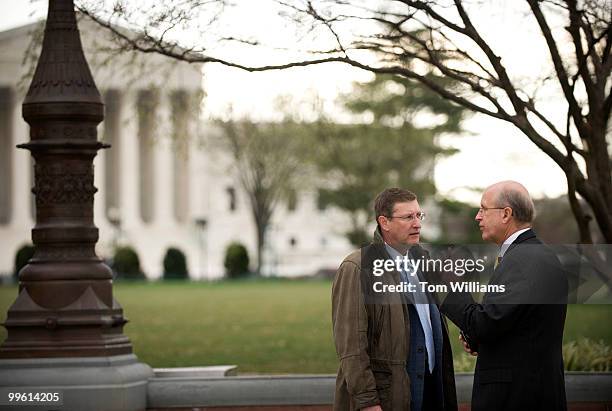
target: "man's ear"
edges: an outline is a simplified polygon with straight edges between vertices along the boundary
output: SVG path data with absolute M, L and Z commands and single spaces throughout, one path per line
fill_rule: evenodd
M 377 219 L 377 221 L 379 225 L 383 231 L 389 231 L 388 225 L 389 221 L 387 218 L 387 217 L 380 215 Z
M 505 207 L 503 210 L 503 214 L 502 218 L 503 222 L 507 223 L 508 222 L 511 220 L 513 213 L 513 212 L 512 208 L 508 207 Z

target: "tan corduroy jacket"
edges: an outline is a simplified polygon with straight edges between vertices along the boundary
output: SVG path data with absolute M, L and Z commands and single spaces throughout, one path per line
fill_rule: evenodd
M 408 311 L 399 293 L 387 293 L 382 301 L 375 301 L 367 291 L 371 289 L 373 280 L 397 284 L 401 281 L 398 272 L 385 273 L 380 277 L 373 276 L 371 270 L 371 260 L 377 258 L 389 258 L 384 249 L 382 238 L 377 230 L 372 244 L 352 253 L 344 259 L 337 272 L 332 286 L 332 316 L 333 332 L 336 350 L 340 362 L 336 383 L 334 406 L 335 411 L 356 410 L 375 405 L 381 405 L 384 411 L 410 410 L 410 382 L 406 367 L 409 349 L 409 328 Z M 446 334 L 444 354 L 444 390 L 446 409 L 457 409 L 452 360 L 452 355 Z

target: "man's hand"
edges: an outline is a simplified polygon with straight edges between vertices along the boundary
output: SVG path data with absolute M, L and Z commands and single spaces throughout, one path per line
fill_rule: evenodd
M 479 354 L 476 352 L 471 350 L 470 346 L 468 344 L 464 339 L 462 335 L 460 333 L 459 338 L 463 346 L 464 350 L 465 351 L 471 355 L 473 356 L 477 356 Z
M 362 408 L 361 411 L 383 411 L 380 405 L 374 405 L 376 406 L 365 407 L 367 408 Z

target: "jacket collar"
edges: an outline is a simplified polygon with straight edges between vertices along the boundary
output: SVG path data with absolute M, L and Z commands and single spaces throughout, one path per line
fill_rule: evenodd
M 530 230 L 531 226 L 526 228 L 520 229 L 516 231 L 506 238 L 503 243 L 500 247 L 498 253 L 499 257 L 503 257 L 512 244 L 520 237 L 520 235 Z
M 383 239 L 381 231 L 380 233 L 380 228 L 377 224 L 377 226 L 373 234 L 373 244 L 383 245 L 384 244 L 384 240 Z
M 532 238 L 536 237 L 536 235 L 535 231 L 531 228 L 528 229 L 528 230 L 524 232 L 520 235 L 517 238 L 513 243 L 513 244 L 517 244 L 525 241 Z
M 377 226 L 373 234 L 373 238 L 372 243 L 369 247 L 366 247 L 366 258 L 369 262 L 374 259 L 382 259 L 386 260 L 391 258 L 387 250 L 379 227 Z M 400 283 L 400 276 L 399 272 L 394 269 L 390 273 L 396 283 Z
M 509 246 L 506 251 L 505 250 L 504 256 L 520 243 L 524 242 L 533 238 L 536 238 L 536 234 L 534 230 L 531 228 L 530 229 L 524 232 L 516 238 L 516 240 L 511 244 Z

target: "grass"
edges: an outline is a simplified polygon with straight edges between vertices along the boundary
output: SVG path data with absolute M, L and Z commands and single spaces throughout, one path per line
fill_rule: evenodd
M 124 330 L 133 342 L 135 351 L 141 360 L 155 367 L 237 364 L 240 373 L 335 373 L 337 364 L 331 332 L 331 285 L 330 281 L 244 280 L 234 282 L 226 281 L 210 283 L 120 283 L 115 285 L 115 296 L 122 305 L 129 321 Z M 577 341 L 585 337 L 612 345 L 612 305 L 568 306 L 565 334 L 565 342 Z M 457 329 L 451 325 L 451 338 L 457 370 L 469 370 L 473 365 L 473 360 L 463 353 L 459 346 Z M 0 315 L 3 321 L 7 309 L 16 296 L 16 287 L 0 287 Z M 6 337 L 5 330 L 0 329 L 0 341 Z

